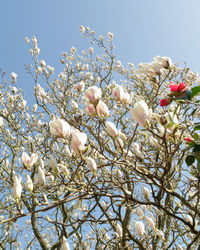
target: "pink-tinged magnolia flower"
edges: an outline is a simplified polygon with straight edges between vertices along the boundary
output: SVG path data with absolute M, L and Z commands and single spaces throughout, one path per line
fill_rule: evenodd
M 121 100 L 124 94 L 124 88 L 122 86 L 118 85 L 113 89 L 112 93 L 115 99 L 120 100 Z
M 92 172 L 96 172 L 97 168 L 97 167 L 96 163 L 94 159 L 90 157 L 85 157 L 85 159 L 84 157 L 85 161 L 92 171 Z
M 125 92 L 122 98 L 121 97 L 121 102 L 124 103 L 129 104 L 131 100 L 131 98 L 129 94 L 130 93 Z
M 31 157 L 25 152 L 23 152 L 22 155 L 22 161 L 25 166 L 29 169 L 37 162 L 38 158 L 38 157 L 37 153 L 33 153 L 31 156 Z
M 84 133 L 77 130 L 76 130 L 72 132 L 72 136 L 71 145 L 72 150 L 76 153 L 80 153 L 80 152 L 84 151 L 86 142 L 87 140 L 87 135 Z
M 186 141 L 189 143 L 193 142 L 194 140 L 189 137 L 186 137 L 185 140 Z
M 182 82 L 179 84 L 174 84 L 170 83 L 170 88 L 171 92 L 176 92 L 174 93 L 178 94 L 186 90 L 187 88 L 187 84 Z
M 50 130 L 51 134 L 52 134 L 56 136 L 61 137 L 69 136 L 71 131 L 70 129 L 70 125 L 65 120 L 61 119 L 57 119 L 53 121 L 51 121 L 49 122 Z
M 136 223 L 135 221 L 135 228 L 140 238 L 141 237 L 145 234 L 145 229 L 144 225 L 141 221 L 137 221 Z
M 118 136 L 118 131 L 114 123 L 110 122 L 111 121 L 106 121 L 105 124 L 107 133 L 111 136 L 114 137 Z
M 93 86 L 89 87 L 84 93 L 84 96 L 88 99 L 90 103 L 96 104 L 101 97 L 101 93 L 102 93 L 101 89 L 95 86 Z
M 91 116 L 95 116 L 96 114 L 96 110 L 93 104 L 91 104 L 88 100 L 86 103 L 86 107 L 85 112 L 89 115 Z
M 160 100 L 160 104 L 161 108 L 163 106 L 169 106 L 167 105 L 171 104 L 172 100 L 172 98 L 165 98 Z
M 61 250 L 70 250 L 70 246 L 66 238 L 63 236 L 63 242 L 61 248 Z
M 21 198 L 22 187 L 20 179 L 19 179 L 15 174 L 14 179 L 13 194 L 15 199 L 18 200 Z
M 103 101 L 99 100 L 99 101 L 96 107 L 96 112 L 97 110 L 98 115 L 108 117 L 109 115 L 109 110 L 107 106 Z
M 76 89 L 80 92 L 82 92 L 84 90 L 85 86 L 85 82 L 81 81 L 76 85 Z
M 143 101 L 140 101 L 136 102 L 134 106 L 131 111 L 132 119 L 138 123 L 142 126 L 145 127 L 146 125 L 146 121 L 150 119 L 151 111 L 149 110 L 147 105 L 145 101 L 141 100 Z
M 130 95 L 126 92 L 125 92 L 123 87 L 119 85 L 118 85 L 113 89 L 112 93 L 115 99 L 118 100 L 119 100 L 124 103 L 130 103 Z

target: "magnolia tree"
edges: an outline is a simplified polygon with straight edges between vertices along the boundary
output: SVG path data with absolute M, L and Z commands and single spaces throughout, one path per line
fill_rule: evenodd
M 89 50 L 78 53 L 76 48 L 72 47 L 69 53 L 63 52 L 61 62 L 64 70 L 56 76 L 53 67 L 49 66 L 39 55 L 40 50 L 35 37 L 26 40 L 33 62 L 26 70 L 30 75 L 35 84 L 34 93 L 35 102 L 32 107 L 27 105 L 21 89 L 17 88 L 17 75 L 13 72 L 8 80 L 2 72 L 0 99 L 0 150 L 0 187 L 1 191 L 0 212 L 0 249 L 156 249 L 197 249 L 200 243 L 200 137 L 197 132 L 200 128 L 198 118 L 200 114 L 200 103 L 198 96 L 200 89 L 198 75 L 190 71 L 187 67 L 181 68 L 166 57 L 155 57 L 151 63 L 141 63 L 137 68 L 130 62 L 126 68 L 115 58 L 111 32 L 105 40 L 102 36 L 96 37 L 95 32 L 81 26 L 81 33 L 91 41 Z

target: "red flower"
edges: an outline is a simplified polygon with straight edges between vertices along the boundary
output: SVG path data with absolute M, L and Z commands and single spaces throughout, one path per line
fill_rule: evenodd
M 186 137 L 185 140 L 189 143 L 193 142 L 194 140 L 189 137 Z
M 186 90 L 187 88 L 187 84 L 182 82 L 178 85 L 179 84 L 174 84 L 170 83 L 170 90 L 173 92 L 180 93 Z
M 160 102 L 160 106 L 169 106 L 167 105 L 171 104 L 172 100 L 171 98 L 163 98 L 165 99 L 161 99 Z

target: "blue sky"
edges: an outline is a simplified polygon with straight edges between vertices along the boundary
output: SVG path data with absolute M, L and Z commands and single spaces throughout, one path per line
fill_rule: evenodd
M 63 51 L 68 51 L 73 44 L 80 50 L 89 48 L 89 43 L 82 38 L 79 31 L 80 25 L 88 26 L 98 34 L 106 35 L 108 31 L 114 33 L 114 42 L 116 49 L 116 55 L 124 64 L 131 62 L 136 65 L 141 62 L 150 62 L 155 55 L 172 57 L 173 62 L 179 61 L 182 65 L 185 60 L 193 71 L 200 71 L 200 60 L 199 56 L 200 46 L 200 0 L 170 0 L 166 1 L 158 0 L 103 0 L 99 1 L 91 0 L 31 0 L 7 0 L 1 2 L 1 10 L 0 21 L 1 25 L 0 54 L 0 68 L 7 72 L 7 78 L 11 71 L 18 73 L 18 85 L 27 92 L 32 84 L 31 79 L 26 76 L 23 64 L 30 64 L 31 62 L 27 47 L 24 41 L 24 37 L 36 35 L 41 53 L 40 58 L 46 60 L 48 64 L 57 68 L 59 64 L 59 59 Z

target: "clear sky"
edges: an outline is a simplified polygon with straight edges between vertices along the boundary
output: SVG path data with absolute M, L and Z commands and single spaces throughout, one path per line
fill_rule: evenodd
M 41 53 L 40 58 L 46 60 L 49 65 L 57 67 L 59 64 L 59 59 L 63 51 L 68 51 L 72 45 L 76 46 L 80 50 L 88 48 L 89 44 L 82 37 L 79 31 L 80 25 L 88 26 L 98 34 L 106 35 L 108 31 L 114 33 L 114 42 L 116 49 L 116 55 L 124 64 L 131 62 L 136 65 L 140 62 L 150 62 L 155 55 L 172 57 L 173 62 L 182 62 L 187 61 L 189 67 L 195 71 L 200 71 L 200 0 L 124 0 L 36 0 L 2 0 L 1 4 L 0 25 L 1 23 L 0 48 L 0 68 L 6 71 L 8 77 L 11 71 L 18 73 L 18 85 L 27 91 L 32 83 L 30 78 L 25 75 L 24 64 L 30 64 L 31 60 L 24 39 L 25 36 L 36 36 Z

